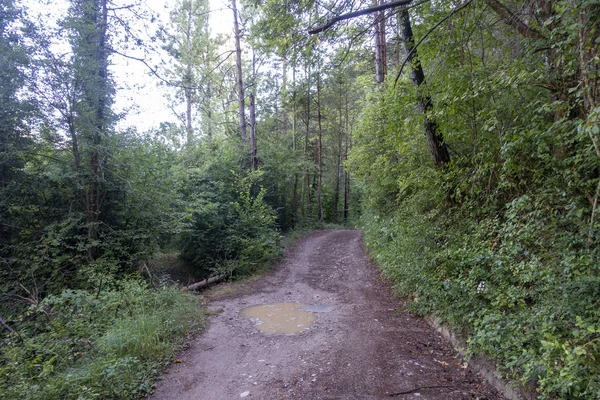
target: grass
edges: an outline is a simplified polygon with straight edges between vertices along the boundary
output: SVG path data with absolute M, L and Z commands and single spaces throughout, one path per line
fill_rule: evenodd
M 130 399 L 151 393 L 153 380 L 158 376 L 191 334 L 203 327 L 204 311 L 197 297 L 170 287 L 153 290 L 135 279 L 98 295 L 82 291 L 71 291 L 49 297 L 42 306 L 42 310 L 32 310 L 31 318 L 39 318 L 36 330 L 23 334 L 23 343 L 6 338 L 0 354 L 0 398 L 13 399 Z M 41 329 L 44 312 L 51 321 Z

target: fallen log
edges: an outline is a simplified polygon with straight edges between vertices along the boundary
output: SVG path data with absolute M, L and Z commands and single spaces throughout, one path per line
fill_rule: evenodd
M 227 276 L 227 274 L 221 274 L 204 280 L 199 282 L 197 282 L 182 288 L 181 290 L 192 291 L 196 290 L 196 291 L 201 289 L 209 285 L 223 281 Z

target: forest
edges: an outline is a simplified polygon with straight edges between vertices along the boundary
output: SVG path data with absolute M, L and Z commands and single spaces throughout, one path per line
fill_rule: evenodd
M 222 5 L 231 17 L 230 34 L 217 34 L 209 0 L 172 0 L 155 10 L 144 1 L 98 0 L 31 1 L 0 0 L 0 399 L 134 399 L 152 392 L 152 384 L 186 339 L 203 327 L 204 313 L 197 297 L 177 287 L 220 274 L 234 281 L 263 271 L 282 253 L 282 239 L 295 232 L 332 226 L 360 229 L 371 257 L 417 315 L 434 315 L 467 338 L 468 355 L 483 354 L 497 365 L 505 379 L 534 390 L 541 399 L 600 399 L 600 265 L 598 201 L 600 194 L 600 5 L 599 0 L 225 0 Z M 129 86 L 122 71 L 133 65 L 141 68 L 154 96 L 163 97 L 168 118 L 149 129 L 127 123 L 141 97 L 132 96 L 125 108 L 116 105 Z

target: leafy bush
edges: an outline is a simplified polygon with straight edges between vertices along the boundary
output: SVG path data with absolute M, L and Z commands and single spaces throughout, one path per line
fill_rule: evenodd
M 419 314 L 433 313 L 467 335 L 469 353 L 484 354 L 497 363 L 507 378 L 536 386 L 541 398 L 600 398 L 600 331 L 600 249 L 597 232 L 600 227 L 595 202 L 598 198 L 598 170 L 600 163 L 589 138 L 599 132 L 594 114 L 588 119 L 553 119 L 562 105 L 543 98 L 547 95 L 529 84 L 537 73 L 523 71 L 531 66 L 517 65 L 522 71 L 518 76 L 508 72 L 516 65 L 508 65 L 492 72 L 469 78 L 479 91 L 458 101 L 444 101 L 457 98 L 463 89 L 457 80 L 443 79 L 445 71 L 430 80 L 432 86 L 439 79 L 435 116 L 452 152 L 452 164 L 436 170 L 428 158 L 426 143 L 415 129 L 421 126 L 421 116 L 414 114 L 414 100 L 405 91 L 376 94 L 365 111 L 350 159 L 350 167 L 359 180 L 364 197 L 361 223 L 371 255 L 394 284 L 399 294 L 412 298 L 412 309 Z M 476 125 L 469 126 L 468 107 L 473 107 Z M 448 67 L 450 73 L 460 75 L 460 71 Z M 522 100 L 515 101 L 517 91 Z
M 216 271 L 230 274 L 245 275 L 255 272 L 263 265 L 274 259 L 279 253 L 279 236 L 275 224 L 276 217 L 274 212 L 265 202 L 265 190 L 258 185 L 262 175 L 261 171 L 247 173 L 244 177 L 234 174 L 231 186 L 225 188 L 229 193 L 220 195 L 221 202 L 204 200 L 203 204 L 196 208 L 181 236 L 182 256 L 185 260 L 206 271 Z
M 116 282 L 108 290 L 66 290 L 56 295 L 47 296 L 39 305 L 33 306 L 21 317 L 19 336 L 5 337 L 0 355 L 0 397 L 8 399 L 131 399 L 151 392 L 153 380 L 173 356 L 174 352 L 182 343 L 187 335 L 202 326 L 202 312 L 197 298 L 171 287 L 152 290 L 139 280 L 129 279 Z

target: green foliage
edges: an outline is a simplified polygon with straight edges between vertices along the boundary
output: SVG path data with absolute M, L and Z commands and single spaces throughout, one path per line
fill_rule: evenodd
M 129 399 L 150 393 L 152 389 L 152 381 L 172 358 L 186 336 L 202 326 L 202 312 L 197 298 L 171 287 L 153 290 L 138 280 L 131 279 L 112 282 L 106 282 L 95 290 L 66 290 L 56 295 L 52 295 L 30 308 L 23 314 L 18 336 L 4 337 L 0 357 L 0 397 L 19 399 Z
M 279 234 L 275 228 L 275 213 L 265 202 L 265 190 L 259 186 L 263 174 L 260 170 L 255 172 L 249 172 L 242 176 L 230 171 L 229 175 L 219 188 L 220 192 L 211 191 L 208 197 L 200 197 L 181 235 L 182 256 L 184 260 L 207 272 L 212 270 L 231 275 L 246 275 L 255 272 L 266 263 L 272 261 L 279 253 Z
M 452 164 L 440 170 L 433 168 L 422 133 L 422 117 L 418 114 L 412 87 L 401 79 L 393 90 L 375 92 L 362 116 L 349 164 L 364 194 L 362 226 L 369 251 L 401 295 L 411 298 L 413 311 L 423 314 L 433 313 L 467 335 L 469 352 L 483 354 L 494 360 L 509 379 L 537 386 L 540 398 L 597 398 L 600 394 L 599 370 L 600 264 L 597 229 L 598 170 L 600 162 L 593 146 L 598 131 L 596 110 L 585 108 L 585 93 L 595 90 L 580 82 L 581 90 L 575 88 L 576 60 L 588 59 L 594 52 L 583 44 L 578 57 L 572 44 L 593 38 L 597 29 L 587 25 L 587 16 L 574 17 L 591 4 L 584 2 L 570 2 L 567 8 L 558 7 L 551 36 L 561 40 L 553 57 L 555 70 L 548 71 L 542 58 L 524 51 L 529 47 L 506 27 L 493 27 L 494 15 L 474 4 L 457 22 L 448 22 L 444 36 L 433 33 L 428 45 L 419 47 L 421 60 L 428 71 L 428 93 L 432 94 L 434 117 L 451 151 Z M 557 78 L 574 86 L 565 94 L 560 87 L 540 88 L 539 82 Z M 426 21 L 414 30 L 425 32 L 431 24 Z M 434 19 L 442 10 L 429 10 Z

